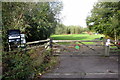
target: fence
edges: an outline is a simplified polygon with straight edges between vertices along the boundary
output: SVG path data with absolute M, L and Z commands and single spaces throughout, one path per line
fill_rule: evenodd
M 114 48 L 115 49 L 111 48 L 112 46 L 117 46 L 117 47 L 120 47 L 119 45 L 113 43 L 117 41 L 112 40 L 110 41 L 112 44 L 109 45 L 109 46 L 106 46 L 107 39 L 103 39 L 103 40 L 86 40 L 86 41 L 83 40 L 81 41 L 81 40 L 53 40 L 53 42 L 57 44 L 57 43 L 62 43 L 62 42 L 78 42 L 81 43 L 83 46 L 85 46 L 89 48 L 92 50 L 96 51 L 98 54 L 99 52 L 97 52 L 98 51 L 92 48 L 91 48 L 91 46 L 102 46 L 104 48 L 104 54 L 105 56 L 110 56 L 111 51 L 112 53 L 116 53 L 118 49 L 117 48 Z M 87 45 L 82 42 L 101 42 L 102 44 L 96 44 L 97 45 L 91 44 L 91 45 Z M 65 46 L 62 46 L 65 47 Z M 117 42 L 118 42 L 118 41 Z M 114 51 L 113 51 L 114 50 Z M 116 50 L 116 51 L 115 51 Z
M 48 48 L 52 54 L 52 39 L 45 39 L 47 40 L 42 40 L 30 42 L 26 43 L 27 48 L 25 49 L 28 50 L 33 49 L 42 48 L 43 46 L 43 50 L 40 51 L 40 53 L 41 53 L 47 50 Z
M 109 53 L 117 53 L 118 56 L 120 52 L 120 45 L 116 44 L 116 43 L 120 42 L 118 41 L 111 40 L 110 42 L 114 45 L 109 45 L 111 46 L 115 46 L 117 48 L 108 48 L 110 49 Z
M 21 49 L 22 48 L 15 48 L 14 50 L 7 52 L 9 53 L 21 51 L 27 51 L 33 49 L 42 48 L 43 46 L 43 50 L 39 52 L 44 52 L 47 48 L 51 48 L 51 41 L 52 43 L 51 39 L 47 39 L 45 40 L 41 40 L 37 41 L 29 42 L 26 43 L 26 47 Z
M 55 46 L 55 44 L 59 45 L 56 43 L 69 42 L 78 42 L 82 44 L 82 45 L 87 47 L 90 48 L 90 49 L 96 51 L 92 48 L 88 46 L 102 46 L 105 50 L 105 56 L 109 56 L 110 54 L 110 50 L 116 50 L 118 49 L 110 49 L 110 47 L 111 46 L 118 46 L 116 47 L 120 46 L 115 44 L 114 43 L 116 41 L 112 40 L 111 39 L 111 43 L 113 43 L 112 45 L 108 45 L 110 46 L 109 47 L 105 46 L 107 40 L 106 39 L 100 40 L 84 40 L 86 41 L 82 40 L 83 41 L 79 40 L 59 40 L 45 39 L 47 40 L 42 40 L 30 42 L 27 42 L 26 45 L 27 47 L 24 49 L 22 50 L 27 50 L 34 49 L 42 47 L 44 47 L 44 48 L 41 52 L 45 51 L 47 49 L 51 49 L 51 52 L 53 50 L 53 46 Z M 94 44 L 88 45 L 84 44 L 83 42 L 100 42 L 103 44 L 92 45 Z M 54 43 L 54 44 L 53 45 L 53 43 Z M 64 46 L 63 45 L 63 47 L 64 47 Z
M 76 43 L 77 42 L 81 44 L 81 46 L 84 46 L 92 50 L 98 52 L 96 53 L 101 53 L 99 52 L 90 46 L 102 46 L 103 48 L 103 44 L 95 44 L 97 45 L 93 44 L 90 44 L 88 45 L 83 42 L 100 42 L 101 43 L 102 42 L 103 43 L 102 39 L 101 41 L 99 40 L 53 40 L 53 42 L 57 45 L 59 45 L 58 43 L 66 42 L 71 43 Z M 71 47 L 75 48 L 75 47 L 67 45 L 68 46 L 61 45 L 61 46 L 65 48 L 68 47 L 68 48 Z
M 50 39 L 46 39 L 48 40 L 42 40 L 30 42 L 26 43 L 27 49 L 28 50 L 34 48 L 46 46 L 46 49 L 50 44 L 47 44 L 49 43 L 50 43 Z M 41 43 L 48 43 L 41 45 L 40 46 Z

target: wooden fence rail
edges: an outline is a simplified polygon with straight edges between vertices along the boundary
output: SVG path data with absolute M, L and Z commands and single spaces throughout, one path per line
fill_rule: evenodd
M 30 42 L 25 43 L 28 45 L 33 44 L 37 44 L 43 42 L 47 42 L 51 40 L 49 39 L 45 40 L 42 40 Z
M 25 49 L 28 50 L 38 48 L 42 47 L 47 48 L 49 47 L 51 43 L 50 42 L 51 39 L 45 39 L 47 40 L 42 40 L 30 42 L 27 42 L 26 44 L 28 47 Z M 35 44 L 41 44 L 39 43 L 46 43 L 42 45 L 34 45 Z M 34 46 L 28 46 L 30 45 L 32 45 Z

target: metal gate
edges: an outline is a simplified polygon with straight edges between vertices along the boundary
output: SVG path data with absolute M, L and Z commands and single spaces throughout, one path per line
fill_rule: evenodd
M 104 45 L 103 41 L 98 40 L 100 41 L 87 41 L 73 40 L 53 40 L 54 44 L 53 42 L 54 47 L 53 45 L 54 55 L 62 55 L 66 56 L 67 55 L 72 55 L 70 56 L 74 55 L 78 55 L 76 56 L 81 55 L 104 55 L 105 49 L 104 50 Z

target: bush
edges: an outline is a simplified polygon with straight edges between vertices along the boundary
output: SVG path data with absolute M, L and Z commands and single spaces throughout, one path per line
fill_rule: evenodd
M 12 52 L 14 53 L 5 53 L 3 56 L 3 79 L 8 80 L 23 80 L 21 79 L 25 80 L 29 78 L 27 77 L 31 77 L 29 76 L 34 72 L 33 69 L 32 65 L 31 64 L 32 60 L 30 59 L 29 55 L 26 54 L 22 52 L 16 52 L 18 53 Z
M 4 53 L 2 59 L 3 57 L 3 75 L 2 79 L 5 80 L 29 80 L 30 78 L 34 78 L 39 76 L 41 76 L 39 75 L 44 73 L 53 66 L 55 65 L 56 61 L 57 60 L 52 60 L 55 58 L 51 55 L 50 50 L 42 52 L 39 52 L 43 50 L 43 48 L 39 48 L 37 49 L 32 49 L 26 52 L 10 52 Z

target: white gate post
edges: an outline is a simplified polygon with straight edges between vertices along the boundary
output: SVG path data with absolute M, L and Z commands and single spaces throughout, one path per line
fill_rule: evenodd
M 109 56 L 110 48 L 110 39 L 107 39 L 105 46 L 105 56 Z

